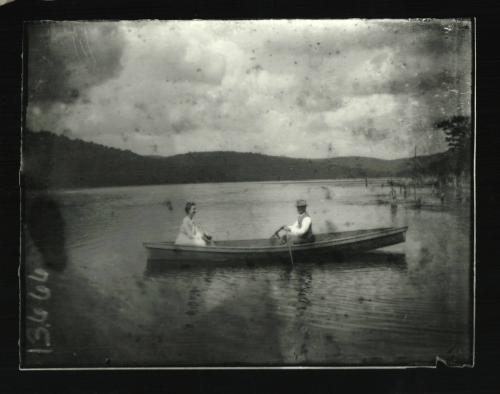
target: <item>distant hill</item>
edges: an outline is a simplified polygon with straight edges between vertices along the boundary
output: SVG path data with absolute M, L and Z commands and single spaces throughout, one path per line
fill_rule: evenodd
M 394 177 L 411 175 L 414 167 L 414 159 L 385 160 L 363 157 L 339 157 L 327 159 L 301 159 L 257 154 L 222 151 L 218 152 L 201 152 L 182 154 L 168 157 L 154 156 L 142 156 L 132 152 L 108 147 L 94 143 L 71 139 L 48 132 L 34 132 L 26 131 L 23 137 L 23 170 L 26 186 L 36 188 L 65 188 L 184 183 L 248 181 L 264 181 L 353 178 L 365 177 Z M 446 152 L 433 155 L 417 157 L 417 161 L 421 172 L 435 172 L 446 157 Z

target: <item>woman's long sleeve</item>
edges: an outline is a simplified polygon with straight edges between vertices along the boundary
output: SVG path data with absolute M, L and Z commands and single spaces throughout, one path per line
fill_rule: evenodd
M 181 227 L 180 232 L 187 236 L 188 238 L 193 239 L 194 239 L 195 233 L 195 229 L 193 224 L 190 220 L 184 219 L 182 224 Z

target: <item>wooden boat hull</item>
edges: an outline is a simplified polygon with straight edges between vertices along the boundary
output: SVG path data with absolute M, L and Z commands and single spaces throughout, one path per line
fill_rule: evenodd
M 346 254 L 368 251 L 400 243 L 405 242 L 407 227 L 400 228 L 381 228 L 375 229 L 323 234 L 316 235 L 316 241 L 312 243 L 287 245 L 281 245 L 277 239 L 272 240 L 268 239 L 228 241 L 220 241 L 208 246 L 194 246 L 176 245 L 171 242 L 145 242 L 143 246 L 147 249 L 148 260 L 160 260 L 170 263 L 185 263 L 189 262 L 208 263 L 221 263 L 239 261 L 290 261 L 290 253 L 295 261 L 299 262 L 327 258 L 331 259 Z

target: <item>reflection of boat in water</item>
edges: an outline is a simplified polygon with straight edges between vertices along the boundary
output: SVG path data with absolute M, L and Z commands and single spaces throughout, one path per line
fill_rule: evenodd
M 406 255 L 402 253 L 383 251 L 371 251 L 362 253 L 334 254 L 329 256 L 321 255 L 309 260 L 310 264 L 297 266 L 303 268 L 315 266 L 317 269 L 340 270 L 362 270 L 379 268 L 383 269 L 400 270 L 405 270 L 407 267 Z M 203 272 L 207 275 L 212 275 L 220 269 L 224 269 L 224 272 L 239 271 L 246 268 L 278 267 L 283 264 L 283 259 L 272 260 L 268 258 L 260 261 L 254 260 L 241 261 L 236 259 L 225 263 L 220 266 L 203 264 L 195 261 L 185 261 L 174 264 L 166 264 L 164 260 L 147 260 L 146 270 L 144 272 L 146 276 L 155 276 L 165 274 L 171 275 L 172 272 L 181 273 L 188 271 Z M 286 266 L 292 268 L 291 264 L 286 264 Z
M 344 255 L 372 250 L 404 242 L 406 235 L 407 227 L 389 227 L 364 230 L 317 234 L 314 242 L 299 244 L 281 244 L 277 238 L 265 239 L 217 241 L 207 246 L 176 245 L 172 242 L 145 242 L 144 246 L 148 253 L 148 261 L 160 260 L 171 264 L 192 262 L 201 263 L 230 263 L 236 261 L 289 261 L 293 255 L 293 261 L 314 261 L 326 259 L 339 259 Z

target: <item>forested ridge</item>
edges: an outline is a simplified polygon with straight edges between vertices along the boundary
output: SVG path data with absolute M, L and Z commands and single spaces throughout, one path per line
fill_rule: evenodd
M 442 153 L 414 158 L 386 160 L 364 157 L 339 157 L 324 159 L 303 159 L 228 151 L 200 152 L 189 153 L 166 157 L 142 156 L 131 152 L 54 134 L 46 131 L 38 132 L 26 131 L 23 136 L 23 178 L 26 186 L 34 188 L 67 188 L 184 183 L 252 181 L 271 181 L 290 180 L 412 176 L 417 166 L 420 174 L 435 174 L 445 167 L 450 153 Z

